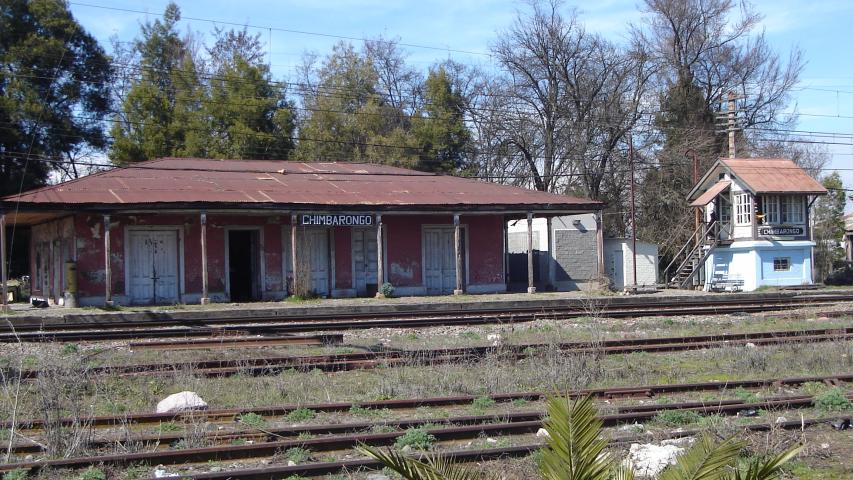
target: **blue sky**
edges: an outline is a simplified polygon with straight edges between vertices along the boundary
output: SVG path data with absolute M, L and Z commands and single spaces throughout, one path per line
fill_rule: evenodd
M 287 32 L 259 28 L 263 41 L 269 44 L 274 75 L 278 79 L 292 78 L 294 68 L 306 50 L 324 54 L 340 39 L 294 32 L 299 31 L 358 38 L 382 36 L 433 48 L 406 47 L 409 63 L 423 71 L 437 60 L 448 58 L 489 67 L 491 60 L 487 53 L 498 32 L 509 26 L 518 10 L 526 8 L 523 2 L 488 0 L 425 0 L 417 2 L 385 0 L 358 0 L 214 1 L 178 0 L 183 16 L 292 30 Z M 793 93 L 793 101 L 788 110 L 800 113 L 797 128 L 801 130 L 840 133 L 846 136 L 823 138 L 828 141 L 846 144 L 826 146 L 831 154 L 831 167 L 840 170 L 847 188 L 853 188 L 853 97 L 853 64 L 849 48 L 853 34 L 853 2 L 846 0 L 759 0 L 752 4 L 764 17 L 761 25 L 772 47 L 785 58 L 792 48 L 802 49 L 806 63 L 799 86 Z M 106 46 L 111 36 L 127 42 L 137 36 L 139 24 L 162 13 L 168 1 L 86 0 L 80 3 L 71 2 L 71 10 L 84 27 Z M 586 28 L 616 41 L 626 39 L 628 23 L 638 23 L 643 19 L 636 0 L 599 0 L 594 2 L 566 3 L 566 8 L 576 7 Z M 211 31 L 214 24 L 198 20 L 184 20 L 181 27 L 203 33 Z M 150 12 L 150 15 L 97 8 L 93 5 Z M 453 50 L 483 53 L 460 53 Z

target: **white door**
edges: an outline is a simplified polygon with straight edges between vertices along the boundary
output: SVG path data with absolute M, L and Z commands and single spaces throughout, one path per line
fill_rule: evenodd
M 376 285 L 378 281 L 378 263 L 376 229 L 354 228 L 352 232 L 353 279 L 353 283 L 357 296 L 363 296 L 367 294 L 367 285 L 372 284 Z
M 129 250 L 129 257 L 127 261 L 130 302 L 135 303 L 162 303 L 175 302 L 179 300 L 178 289 L 179 285 L 178 270 L 178 232 L 174 230 L 130 230 L 128 234 Z
M 455 259 L 455 239 L 453 227 L 431 227 L 424 229 L 423 243 L 424 247 L 425 281 L 428 294 L 448 294 L 454 291 L 456 282 Z
M 329 256 L 328 233 L 328 229 L 305 229 L 305 237 L 306 248 L 302 250 L 307 252 L 307 257 L 308 265 L 305 267 L 309 274 L 310 282 L 310 288 L 313 293 L 320 296 L 327 296 L 329 293 Z
M 612 251 L 610 264 L 608 267 L 609 271 L 609 275 L 612 280 L 615 287 L 624 287 L 624 267 L 623 252 L 620 248 Z

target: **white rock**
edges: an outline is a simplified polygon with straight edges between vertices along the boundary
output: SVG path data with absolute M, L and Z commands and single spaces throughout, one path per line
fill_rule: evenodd
M 695 439 L 694 437 L 687 436 L 685 437 L 673 438 L 669 439 L 665 439 L 661 441 L 661 445 L 673 445 L 681 447 L 689 447 L 694 443 Z
M 629 457 L 635 473 L 639 477 L 655 477 L 669 465 L 675 463 L 676 457 L 684 451 L 684 448 L 674 445 L 632 444 L 629 451 Z
M 492 444 L 496 444 L 499 442 L 496 439 L 492 438 L 487 438 L 486 441 L 486 443 Z
M 367 474 L 366 480 L 390 480 L 390 477 L 380 473 L 372 473 L 368 475 Z
M 536 433 L 536 437 L 539 438 L 550 438 L 550 435 L 548 431 L 544 428 L 540 428 Z
M 296 462 L 295 462 L 291 460 L 290 459 L 287 463 L 287 466 L 296 466 Z
M 822 448 L 820 449 L 827 449 L 831 446 L 827 443 L 821 443 L 820 447 Z
M 749 342 L 744 345 L 748 348 L 756 348 L 756 345 L 754 343 L 750 342 Z
M 402 452 L 407 454 L 412 452 L 413 450 L 411 446 L 409 445 L 405 445 L 401 450 Z
M 156 409 L 156 413 L 177 413 L 194 410 L 202 410 L 207 409 L 208 405 L 199 395 L 194 392 L 188 391 L 184 391 L 169 396 L 159 402 Z
M 501 335 L 498 333 L 487 334 L 487 340 L 492 341 L 497 340 L 501 340 Z
M 180 475 L 176 473 L 171 473 L 163 469 L 157 468 L 154 471 L 154 478 L 168 478 L 179 477 Z
M 631 424 L 627 424 L 622 426 L 618 428 L 619 431 L 628 432 L 643 432 L 644 430 L 644 425 L 640 423 L 636 423 Z
M 778 423 L 776 424 L 787 422 L 788 420 L 787 418 L 783 416 L 780 416 L 776 418 L 775 423 Z

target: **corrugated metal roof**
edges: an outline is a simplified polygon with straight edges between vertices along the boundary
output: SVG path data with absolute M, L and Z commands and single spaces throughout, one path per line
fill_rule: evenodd
M 449 208 L 456 206 L 478 207 L 545 206 L 550 209 L 600 209 L 604 204 L 589 199 L 553 194 L 457 177 L 432 174 L 383 165 L 356 163 L 324 163 L 247 160 L 221 160 L 190 158 L 164 158 L 136 164 L 127 168 L 118 168 L 79 179 L 2 198 L 4 202 L 21 202 L 20 207 L 46 205 L 148 205 L 166 207 L 170 204 L 192 203 L 197 204 L 240 204 L 250 208 L 254 205 L 282 205 L 332 207 L 387 205 L 399 206 Z
M 824 194 L 828 191 L 819 183 L 791 160 L 782 159 L 752 158 L 750 159 L 721 159 L 720 163 L 726 167 L 754 193 L 758 194 L 767 193 L 791 193 Z
M 690 203 L 690 206 L 695 207 L 703 207 L 712 201 L 720 193 L 730 187 L 732 181 L 724 180 L 720 180 L 709 189 L 707 190 L 694 201 Z

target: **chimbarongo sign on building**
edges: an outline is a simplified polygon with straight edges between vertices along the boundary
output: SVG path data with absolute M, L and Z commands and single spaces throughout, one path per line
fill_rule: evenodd
M 371 226 L 375 223 L 373 215 L 367 214 L 301 214 L 299 217 L 299 224 L 305 226 Z
M 758 226 L 758 232 L 759 236 L 774 237 L 783 237 L 802 236 L 806 233 L 804 227 L 796 226 L 786 226 Z

